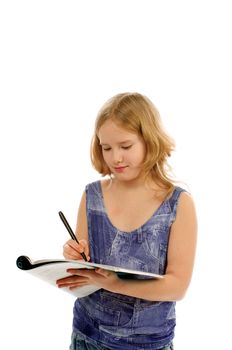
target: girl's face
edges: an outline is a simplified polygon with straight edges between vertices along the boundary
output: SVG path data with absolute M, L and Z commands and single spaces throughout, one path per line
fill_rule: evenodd
M 111 120 L 107 120 L 99 129 L 98 135 L 102 149 L 103 157 L 112 174 L 119 180 L 128 181 L 138 178 L 141 172 L 143 161 L 145 157 L 146 152 L 146 148 L 145 143 L 139 135 L 131 132 L 118 125 Z

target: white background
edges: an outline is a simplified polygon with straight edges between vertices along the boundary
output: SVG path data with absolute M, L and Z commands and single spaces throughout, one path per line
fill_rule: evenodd
M 232 16 L 228 1 L 212 1 L 86 0 L 80 1 L 22 0 L 18 1 L 4 0 L 0 2 L 0 95 L 1 123 L 0 127 L 1 177 L 0 185 L 1 211 L 1 348 L 26 350 L 57 349 L 68 349 L 71 332 L 73 297 L 30 276 L 16 268 L 15 261 L 18 255 L 25 254 L 35 259 L 62 257 L 62 246 L 68 236 L 57 212 L 62 209 L 74 229 L 80 197 L 86 183 L 99 179 L 99 175 L 91 168 L 89 157 L 89 147 L 96 114 L 106 99 L 119 92 L 138 91 L 148 96 L 158 107 L 166 128 L 176 141 L 177 146 L 171 162 L 177 177 L 187 183 L 196 203 L 199 225 L 199 235 L 196 262 L 191 286 L 184 300 L 177 304 L 177 323 L 175 345 L 177 350 L 216 349 L 231 348 L 231 258 L 231 125 L 232 58 L 231 49 Z

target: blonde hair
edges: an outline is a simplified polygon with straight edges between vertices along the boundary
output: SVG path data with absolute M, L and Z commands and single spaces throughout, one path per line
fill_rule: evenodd
M 146 147 L 146 153 L 142 169 L 142 171 L 147 179 L 150 175 L 154 181 L 168 194 L 172 192 L 174 187 L 173 182 L 169 174 L 171 169 L 167 162 L 167 159 L 171 154 L 175 146 L 174 142 L 166 133 L 162 125 L 159 113 L 153 103 L 144 95 L 137 93 L 120 93 L 108 100 L 101 108 L 97 116 L 94 133 L 91 145 L 91 159 L 93 167 L 102 175 L 111 175 L 110 170 L 104 160 L 98 135 L 98 131 L 105 122 L 110 119 L 127 130 L 138 134 L 144 140 Z

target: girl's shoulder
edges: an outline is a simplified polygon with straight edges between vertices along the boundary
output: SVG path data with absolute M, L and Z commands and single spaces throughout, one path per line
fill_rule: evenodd
M 179 186 L 175 186 L 174 190 L 171 197 L 171 201 L 173 201 L 175 206 L 177 206 L 177 204 L 179 208 L 194 207 L 194 200 L 192 194 L 186 189 Z
M 102 180 L 98 180 L 88 183 L 86 186 L 87 191 L 89 188 L 94 189 L 98 191 L 102 189 L 102 190 L 106 189 L 110 186 L 111 182 L 111 179 L 100 179 Z

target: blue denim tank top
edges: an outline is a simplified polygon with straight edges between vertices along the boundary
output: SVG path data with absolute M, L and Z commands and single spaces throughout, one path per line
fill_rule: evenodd
M 73 328 L 74 332 L 95 343 L 114 350 L 159 349 L 169 344 L 174 339 L 175 317 L 175 302 L 155 302 L 114 293 L 101 289 L 88 296 L 76 300 L 74 307 Z M 170 227 L 175 219 L 178 199 L 183 189 L 176 186 L 170 198 L 163 201 L 159 207 L 147 222 L 137 229 L 129 233 L 123 232 L 113 226 L 106 212 L 100 180 L 86 186 L 86 199 L 89 243 L 91 262 L 112 265 L 159 274 L 165 274 Z

